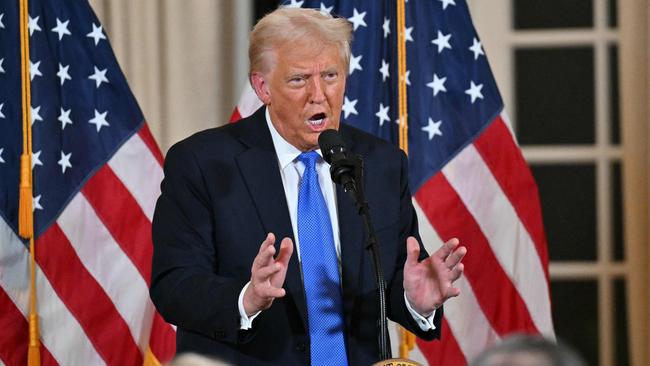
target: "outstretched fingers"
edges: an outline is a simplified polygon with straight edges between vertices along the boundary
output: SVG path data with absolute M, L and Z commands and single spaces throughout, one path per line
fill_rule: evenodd
M 274 264 L 278 269 L 278 271 L 273 273 L 270 279 L 270 284 L 277 288 L 282 288 L 285 280 L 289 264 L 289 261 L 293 252 L 293 241 L 289 238 L 284 238 L 281 243 L 279 252 L 275 260 Z
M 269 232 L 261 244 L 258 252 L 253 261 L 251 269 L 251 278 L 250 285 L 244 294 L 243 303 L 247 314 L 252 314 L 260 310 L 266 309 L 271 306 L 273 299 L 285 296 L 286 291 L 282 288 L 286 274 L 289 259 L 293 251 L 293 246 L 291 240 L 286 238 L 282 241 L 277 258 L 274 257 L 276 253 L 275 242 L 275 235 Z
M 460 263 L 454 267 L 451 271 L 450 277 L 450 281 L 453 282 L 459 279 L 463 273 L 464 267 L 465 266 L 461 263 Z
M 449 256 L 459 244 L 459 240 L 456 238 L 452 238 L 443 244 L 434 254 L 436 256 L 443 260 L 443 261 L 447 259 Z
M 265 280 L 277 273 L 283 269 L 282 265 L 278 263 L 272 263 L 272 264 L 262 267 L 258 268 L 255 274 L 256 278 L 260 280 L 260 282 Z
M 267 266 L 273 262 L 273 257 L 276 251 L 274 245 L 275 241 L 275 237 L 273 233 L 268 233 L 267 236 L 260 246 L 259 251 L 253 262 L 253 269 L 261 268 L 262 267 Z
M 459 296 L 461 291 L 459 288 L 453 286 L 453 282 L 457 280 L 462 276 L 464 269 L 464 265 L 461 261 L 467 253 L 467 248 L 463 246 L 459 246 L 460 241 L 456 237 L 446 242 L 434 255 L 442 260 L 446 269 L 440 273 L 445 273 L 443 278 L 446 283 L 442 285 L 444 299 Z
M 467 249 L 463 246 L 456 248 L 452 253 L 447 256 L 445 260 L 445 264 L 447 268 L 452 269 L 456 267 L 461 261 L 466 254 L 467 253 Z

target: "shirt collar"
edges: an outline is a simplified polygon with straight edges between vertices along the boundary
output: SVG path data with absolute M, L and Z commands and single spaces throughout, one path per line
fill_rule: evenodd
M 276 129 L 271 121 L 270 113 L 268 107 L 267 107 L 265 111 L 266 122 L 271 134 L 272 139 L 281 170 L 293 162 L 302 152 L 302 151 L 292 145 L 283 138 Z M 316 152 L 322 157 L 321 149 L 317 149 Z

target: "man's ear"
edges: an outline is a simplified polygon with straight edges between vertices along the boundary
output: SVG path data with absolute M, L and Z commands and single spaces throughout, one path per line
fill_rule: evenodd
M 251 84 L 257 95 L 264 104 L 266 105 L 270 104 L 271 98 L 270 90 L 269 89 L 268 84 L 265 77 L 262 73 L 257 72 L 253 72 L 250 77 Z

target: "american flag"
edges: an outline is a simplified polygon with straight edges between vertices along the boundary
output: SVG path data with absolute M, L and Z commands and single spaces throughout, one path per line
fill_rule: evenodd
M 435 365 L 465 365 L 485 348 L 511 333 L 540 333 L 554 339 L 548 279 L 548 258 L 537 188 L 504 114 L 502 101 L 479 38 L 473 26 L 466 2 L 462 0 L 405 0 L 406 79 L 408 100 L 408 147 L 411 188 L 425 246 L 431 253 L 450 238 L 457 237 L 470 250 L 464 260 L 466 273 L 456 283 L 463 293 L 446 303 L 441 341 L 426 342 L 419 340 L 411 357 Z M 343 121 L 395 143 L 399 142 L 397 36 L 396 0 L 295 1 L 286 1 L 285 6 L 314 8 L 349 19 L 354 29 L 351 58 L 342 115 Z M 247 117 L 261 105 L 251 88 L 246 88 L 232 118 Z
M 170 360 L 175 350 L 175 330 L 158 315 L 148 295 L 152 249 L 151 221 L 162 175 L 162 156 L 120 69 L 104 31 L 86 0 L 29 0 L 28 15 L 31 103 L 33 195 L 37 295 L 40 324 L 42 365 L 153 365 Z M 21 99 L 21 51 L 19 39 L 19 1 L 3 1 L 0 6 L 0 310 L 0 364 L 23 365 L 27 364 L 29 280 L 29 246 L 18 237 L 19 161 L 23 142 Z

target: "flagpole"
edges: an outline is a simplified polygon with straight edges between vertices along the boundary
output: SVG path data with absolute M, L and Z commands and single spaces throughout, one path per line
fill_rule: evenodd
M 406 76 L 406 51 L 405 28 L 405 0 L 397 0 L 397 26 L 398 74 L 398 93 L 399 133 L 399 147 L 408 155 L 408 122 L 407 99 Z
M 30 59 L 29 54 L 28 11 L 28 0 L 20 0 L 19 4 L 20 20 L 21 76 L 21 93 L 23 137 L 23 150 L 20 158 L 19 215 L 19 235 L 25 239 L 29 239 L 30 245 L 30 286 L 28 366 L 41 366 L 38 317 L 36 295 L 35 248 L 34 243 L 33 206 L 32 198 L 33 192 L 31 162 L 32 141 L 31 120 L 31 106 L 30 73 L 28 63 Z
M 407 99 L 406 76 L 406 46 L 405 31 L 406 27 L 405 22 L 405 0 L 396 0 L 397 6 L 397 39 L 398 45 L 397 49 L 398 53 L 398 94 L 399 134 L 399 146 L 408 156 L 408 112 Z M 409 351 L 413 349 L 415 341 L 415 336 L 400 325 L 399 330 L 399 354 L 401 358 L 408 358 Z

